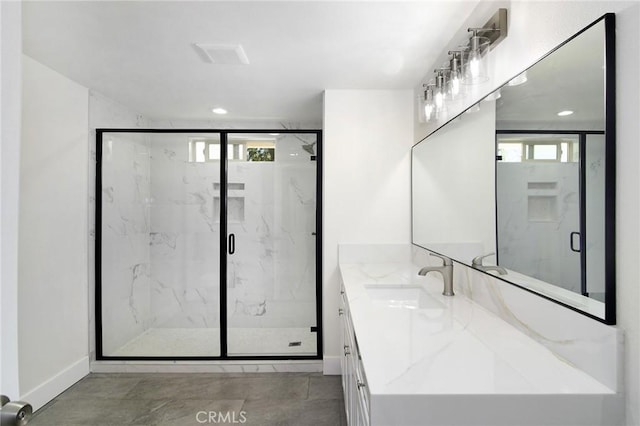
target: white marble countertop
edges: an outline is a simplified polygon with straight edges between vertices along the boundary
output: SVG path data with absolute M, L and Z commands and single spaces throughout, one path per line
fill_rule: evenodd
M 418 275 L 418 266 L 406 263 L 341 263 L 340 269 L 371 397 L 410 395 L 551 395 L 566 394 L 589 395 L 612 395 L 614 391 L 573 366 L 476 303 L 460 294 L 448 298 L 441 294 L 443 286 L 441 276 L 432 272 L 424 277 Z M 372 301 L 366 287 L 420 285 L 434 299 L 442 304 L 443 309 L 413 309 L 394 307 Z

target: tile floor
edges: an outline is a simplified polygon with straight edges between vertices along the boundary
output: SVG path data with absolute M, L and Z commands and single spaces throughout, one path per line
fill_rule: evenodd
M 167 425 L 183 426 L 190 425 L 238 424 L 250 425 L 335 426 L 346 425 L 340 376 L 324 376 L 320 373 L 192 373 L 148 374 L 136 373 L 110 374 L 100 373 L 87 376 L 37 412 L 29 422 L 29 426 L 106 425 L 114 426 L 135 425 Z

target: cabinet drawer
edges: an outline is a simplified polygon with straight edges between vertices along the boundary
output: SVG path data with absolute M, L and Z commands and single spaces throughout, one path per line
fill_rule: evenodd
M 366 377 L 362 364 L 362 360 L 353 326 L 348 303 L 344 287 L 341 284 L 339 313 L 341 330 L 341 361 L 342 385 L 344 394 L 346 415 L 348 425 L 353 426 L 369 426 L 369 408 L 370 400 Z
M 357 341 L 357 337 L 353 333 L 355 351 L 354 349 L 355 372 L 356 386 L 358 397 L 358 401 L 362 407 L 362 411 L 366 416 L 367 421 L 366 424 L 369 424 L 368 420 L 370 407 L 370 398 L 368 385 L 364 368 L 362 362 L 362 358 Z

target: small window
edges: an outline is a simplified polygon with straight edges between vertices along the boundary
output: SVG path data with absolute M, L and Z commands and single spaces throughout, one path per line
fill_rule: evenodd
M 193 138 L 189 140 L 189 162 L 213 162 L 221 160 L 221 152 L 220 141 L 216 139 L 209 139 Z M 227 145 L 227 157 L 228 161 L 244 161 L 246 148 L 244 143 L 235 141 Z
M 221 159 L 221 155 L 220 144 L 218 143 L 209 143 L 208 148 L 208 160 L 211 161 L 219 160 Z
M 497 152 L 499 161 L 504 162 L 558 162 L 567 163 L 579 161 L 579 145 L 577 136 L 564 137 L 559 135 L 549 135 L 549 137 L 545 137 L 541 135 L 532 136 L 516 136 L 498 135 Z
M 269 141 L 256 141 L 252 142 L 247 142 L 247 161 L 254 162 L 271 162 L 275 161 L 275 142 Z
M 527 160 L 536 160 L 534 161 L 545 160 L 558 161 L 560 156 L 559 155 L 560 148 L 558 143 L 534 143 L 527 145 Z
M 227 161 L 264 162 L 275 162 L 275 141 L 230 140 L 227 145 Z M 212 162 L 221 160 L 221 150 L 220 141 L 216 139 L 193 138 L 189 140 L 189 155 L 188 157 L 190 162 Z
M 498 154 L 503 162 L 521 162 L 523 154 L 523 143 L 498 143 Z
M 189 158 L 191 162 L 204 162 L 206 157 L 206 141 L 192 141 L 190 144 Z

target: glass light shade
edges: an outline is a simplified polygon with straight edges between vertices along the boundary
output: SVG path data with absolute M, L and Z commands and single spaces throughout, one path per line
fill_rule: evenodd
M 417 107 L 416 111 L 418 120 L 420 123 L 424 123 L 426 120 L 424 105 L 424 100 L 422 95 L 421 94 L 417 96 L 416 97 Z
M 425 102 L 424 107 L 425 120 L 428 122 L 433 118 L 434 106 L 432 103 L 426 103 Z
M 438 111 L 444 108 L 445 100 L 447 94 L 447 90 L 446 85 L 444 71 L 437 71 L 435 82 L 434 99 L 436 107 Z
M 431 114 L 432 116 L 432 111 L 433 107 L 431 106 L 434 102 L 428 102 L 426 99 L 426 89 L 423 96 L 422 92 L 416 99 L 417 101 L 417 110 L 418 118 L 419 122 L 424 123 L 429 121 Z
M 428 122 L 433 118 L 435 108 L 436 108 L 434 100 L 433 90 L 433 86 L 429 85 L 426 89 L 424 93 L 424 99 L 423 108 L 425 120 Z
M 488 38 L 475 35 L 476 36 L 471 37 L 469 49 L 464 67 L 464 84 L 479 84 L 489 80 L 489 74 L 487 56 L 489 48 L 489 40 Z
M 444 104 L 444 100 L 445 96 L 442 90 L 437 90 L 435 96 L 435 104 L 438 109 L 442 108 Z
M 452 72 L 450 80 L 450 89 L 452 96 L 452 97 L 456 97 L 460 94 L 461 90 L 461 79 L 462 81 L 459 71 L 454 71 L 456 72 Z
M 452 56 L 449 62 L 449 70 L 448 91 L 450 95 L 452 100 L 456 100 L 460 98 L 463 94 L 462 85 L 463 75 L 462 71 L 461 54 L 463 52 L 456 51 L 452 52 L 449 52 Z

